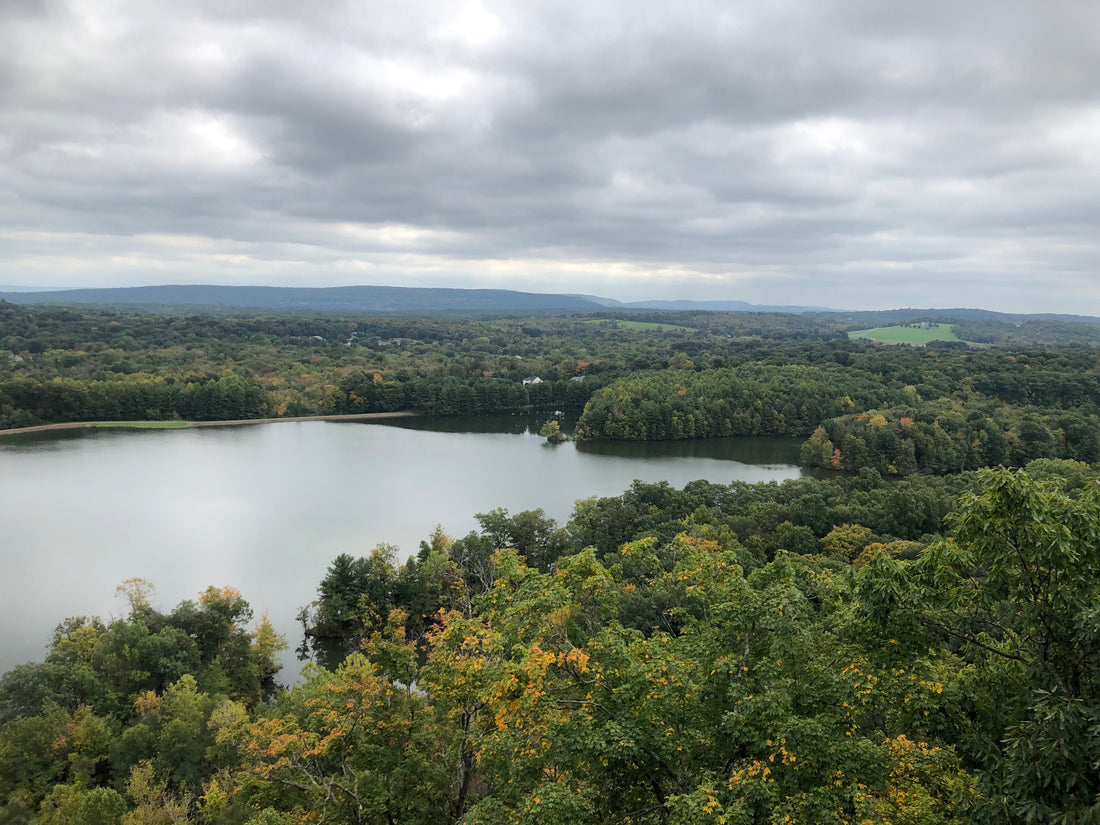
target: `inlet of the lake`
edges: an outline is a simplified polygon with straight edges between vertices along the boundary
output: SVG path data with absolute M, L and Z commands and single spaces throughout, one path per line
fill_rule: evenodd
M 157 586 L 154 604 L 165 611 L 212 585 L 238 587 L 259 616 L 265 612 L 294 648 L 301 638 L 294 614 L 316 596 L 316 586 L 338 553 L 365 554 L 381 542 L 397 545 L 402 556 L 412 555 L 437 523 L 456 537 L 476 528 L 475 514 L 503 506 L 513 513 L 538 507 L 563 524 L 578 498 L 620 495 L 634 480 L 667 481 L 678 488 L 697 478 L 716 482 L 780 480 L 799 477 L 797 439 L 729 439 L 638 444 L 609 443 L 547 446 L 526 418 L 494 418 L 348 423 L 302 422 L 191 430 L 86 430 L 10 436 L 0 441 L 0 512 L 3 520 L 0 673 L 21 662 L 42 659 L 54 627 L 68 615 L 118 617 L 127 609 L 114 590 L 125 578 L 142 577 Z M 287 675 L 298 672 L 291 652 L 284 659 Z

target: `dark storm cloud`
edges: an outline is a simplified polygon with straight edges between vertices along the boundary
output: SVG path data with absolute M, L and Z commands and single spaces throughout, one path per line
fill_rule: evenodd
M 340 2 L 19 1 L 0 8 L 0 161 L 8 192 L 0 194 L 0 256 L 9 282 L 55 285 L 216 281 L 287 283 L 402 282 L 608 292 L 621 297 L 705 297 L 843 305 L 958 304 L 1100 312 L 1095 233 L 1100 205 L 1100 10 L 1089 2 L 779 2 L 585 3 Z

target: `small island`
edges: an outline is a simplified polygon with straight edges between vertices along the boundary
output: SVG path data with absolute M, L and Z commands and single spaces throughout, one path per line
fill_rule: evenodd
M 548 444 L 555 445 L 562 443 L 569 440 L 568 435 L 562 432 L 559 422 L 555 420 L 549 420 L 540 428 L 540 435 L 546 438 Z

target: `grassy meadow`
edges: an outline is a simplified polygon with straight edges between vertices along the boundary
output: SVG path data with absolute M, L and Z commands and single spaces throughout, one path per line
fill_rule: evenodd
M 891 326 L 848 332 L 849 338 L 856 339 L 865 339 L 885 343 L 903 343 L 920 346 L 936 341 L 956 342 L 961 341 L 954 333 L 951 325 L 943 324 L 935 326 L 924 327 L 912 326 Z

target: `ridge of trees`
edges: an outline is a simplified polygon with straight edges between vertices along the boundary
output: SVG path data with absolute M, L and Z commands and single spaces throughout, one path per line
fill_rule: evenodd
M 767 435 L 809 436 L 801 453 L 804 465 L 851 471 L 869 467 L 886 474 L 945 473 L 1002 465 L 1021 466 L 1034 458 L 1066 458 L 1091 462 L 1100 460 L 1100 371 L 1095 352 L 1075 350 L 1043 351 L 1029 354 L 932 352 L 918 355 L 913 349 L 899 355 L 879 350 L 852 353 L 840 364 L 750 364 L 712 369 L 639 372 L 613 381 L 593 394 L 577 424 L 578 437 L 634 440 Z

